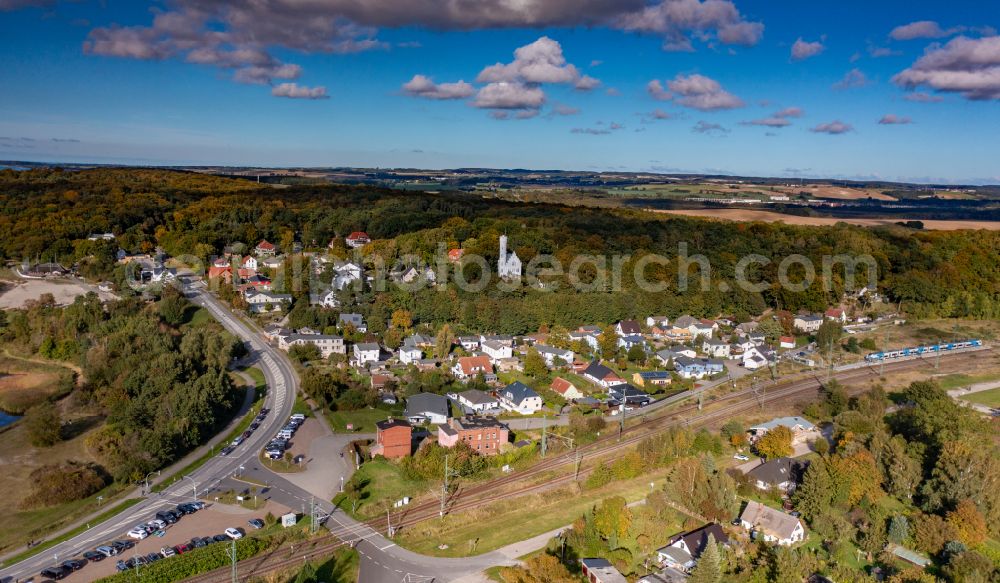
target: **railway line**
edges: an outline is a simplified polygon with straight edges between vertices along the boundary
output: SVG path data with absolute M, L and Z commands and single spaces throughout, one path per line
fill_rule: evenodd
M 301 567 L 305 562 L 315 559 L 329 558 L 331 553 L 348 544 L 331 535 L 327 535 L 321 538 L 306 543 L 310 547 L 296 552 L 292 549 L 282 547 L 238 562 L 237 567 L 237 581 L 246 581 L 276 571 L 288 568 Z M 186 583 L 228 583 L 233 581 L 232 566 L 226 566 L 204 573 L 185 578 Z
M 714 407 L 722 403 L 726 406 L 700 412 L 698 405 L 689 405 L 660 416 L 643 420 L 638 424 L 627 427 L 620 435 L 615 432 L 585 446 L 549 457 L 525 470 L 455 491 L 446 501 L 445 512 L 451 513 L 473 508 L 501 499 L 526 495 L 565 485 L 587 476 L 593 468 L 583 468 L 584 464 L 604 458 L 613 453 L 636 445 L 659 431 L 676 426 L 701 426 L 761 407 L 767 404 L 816 393 L 822 387 L 824 380 L 817 376 L 802 379 L 766 384 L 755 390 L 751 388 L 724 395 L 708 404 Z M 896 373 L 919 369 L 930 364 L 926 359 L 920 357 L 884 364 L 884 372 L 877 366 L 864 366 L 835 373 L 832 377 L 845 385 L 878 378 L 884 373 Z M 395 531 L 440 516 L 440 501 L 428 500 L 415 504 L 389 518 Z M 990 348 L 980 349 L 942 356 L 942 365 L 951 368 L 983 357 L 982 353 Z M 529 484 L 513 489 L 503 488 L 554 472 L 565 471 L 568 465 L 574 470 L 534 484 Z M 367 521 L 368 526 L 381 532 L 386 532 L 386 521 L 380 518 Z

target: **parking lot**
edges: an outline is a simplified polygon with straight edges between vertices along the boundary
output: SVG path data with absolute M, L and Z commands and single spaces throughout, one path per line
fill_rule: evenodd
M 71 583 L 83 583 L 115 574 L 117 561 L 127 559 L 141 554 L 158 553 L 162 547 L 171 547 L 184 543 L 189 543 L 193 537 L 211 537 L 224 532 L 226 528 L 235 527 L 247 534 L 252 533 L 253 529 L 247 525 L 248 520 L 255 518 L 263 518 L 269 512 L 276 517 L 289 512 L 288 508 L 270 500 L 264 507 L 256 511 L 247 510 L 240 507 L 217 504 L 210 504 L 198 512 L 184 516 L 174 524 L 167 527 L 162 537 L 151 536 L 139 541 L 132 541 L 137 544 L 120 555 L 107 558 L 99 562 L 89 562 L 81 569 L 69 575 L 62 580 Z M 153 516 L 137 518 L 136 523 L 152 520 Z M 53 566 L 65 560 L 79 557 L 59 557 L 59 561 L 53 561 Z M 123 532 L 113 540 L 128 540 Z M 36 577 L 35 581 L 41 581 L 42 577 Z

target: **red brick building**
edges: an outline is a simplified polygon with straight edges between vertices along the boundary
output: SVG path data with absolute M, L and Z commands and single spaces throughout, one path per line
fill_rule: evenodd
M 509 442 L 509 429 L 493 417 L 464 417 L 450 419 L 449 424 L 440 426 L 438 432 L 438 443 L 444 447 L 454 447 L 460 441 L 465 441 L 473 450 L 482 455 L 489 456 L 498 454 L 502 444 Z
M 389 459 L 406 457 L 411 454 L 412 446 L 412 427 L 407 420 L 389 419 L 376 423 L 377 431 L 376 444 L 371 450 L 371 456 L 380 455 Z

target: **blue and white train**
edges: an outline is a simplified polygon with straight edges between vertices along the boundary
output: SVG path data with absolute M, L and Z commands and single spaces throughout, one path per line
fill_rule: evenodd
M 893 359 L 931 354 L 968 348 L 979 347 L 983 345 L 982 340 L 978 339 L 969 340 L 906 348 L 890 351 L 871 353 L 865 357 L 866 361 L 871 362 L 879 362 Z

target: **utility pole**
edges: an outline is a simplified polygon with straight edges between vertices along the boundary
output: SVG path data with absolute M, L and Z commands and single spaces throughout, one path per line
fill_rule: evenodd
M 237 583 L 238 578 L 237 567 L 236 539 L 233 539 L 231 545 L 231 579 L 232 583 Z
M 390 539 L 393 536 L 393 532 L 391 523 L 390 510 L 388 509 L 386 510 L 387 516 L 387 534 Z
M 622 391 L 623 397 L 623 401 L 620 406 L 620 416 L 619 433 L 618 440 L 620 443 L 624 430 L 625 418 L 626 414 L 625 399 L 627 398 L 624 390 Z
M 547 415 L 543 413 L 543 423 L 541 445 L 541 456 L 543 459 L 546 455 L 547 449 Z
M 703 408 L 703 399 L 704 393 L 703 391 L 698 393 L 698 409 L 700 412 Z
M 581 454 L 578 448 L 575 448 L 575 473 L 574 480 L 578 482 L 579 473 L 582 460 Z
M 443 520 L 448 495 L 449 483 L 449 479 L 452 474 L 448 464 L 449 462 L 449 456 L 445 455 L 445 461 L 444 476 L 440 504 L 440 510 L 439 515 Z
M 832 349 L 833 351 L 833 339 L 831 338 L 828 345 L 828 355 L 827 362 L 828 360 L 827 380 L 827 384 L 829 384 L 832 376 L 833 368 Z

